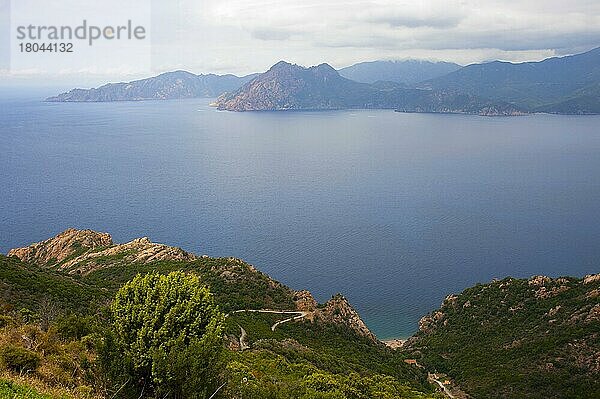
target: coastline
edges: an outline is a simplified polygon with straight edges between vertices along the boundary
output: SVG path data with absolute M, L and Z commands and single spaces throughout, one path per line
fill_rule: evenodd
M 401 337 L 397 338 L 389 338 L 380 340 L 381 343 L 392 349 L 397 349 L 401 348 L 405 344 L 408 339 L 407 337 Z

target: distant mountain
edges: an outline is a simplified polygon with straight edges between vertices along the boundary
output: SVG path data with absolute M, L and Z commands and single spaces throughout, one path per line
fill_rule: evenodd
M 327 63 L 307 68 L 281 61 L 234 92 L 222 94 L 214 104 L 220 109 L 234 111 L 289 110 L 319 110 L 356 108 L 379 109 L 393 109 L 404 112 L 423 112 L 464 113 L 490 115 L 512 115 L 522 113 L 518 108 L 506 103 L 481 99 L 475 95 L 407 88 L 398 83 L 380 81 L 374 84 L 356 82 L 343 77 Z
M 599 113 L 600 107 L 600 47 L 588 52 L 571 56 L 550 58 L 539 62 L 513 63 L 496 61 L 488 63 L 470 65 L 448 74 L 422 83 L 417 87 L 471 94 L 491 99 L 505 101 L 528 109 L 532 111 L 575 114 L 588 113 Z
M 128 101 L 156 99 L 173 99 L 207 97 L 215 97 L 227 91 L 235 90 L 255 76 L 251 75 L 240 77 L 233 75 L 217 75 L 213 74 L 197 75 L 184 71 L 175 71 L 161 74 L 157 76 L 131 82 L 111 83 L 97 88 L 87 89 L 74 89 L 50 98 L 45 101 L 58 102 L 95 102 Z
M 356 82 L 341 77 L 337 71 L 328 64 L 322 64 L 307 68 L 281 61 L 265 72 L 243 86 L 235 92 L 223 94 L 217 101 L 218 108 L 234 111 L 304 109 L 336 109 L 358 107 L 364 104 L 365 100 L 372 97 L 378 90 L 369 85 Z
M 561 101 L 548 105 L 538 107 L 535 111 L 560 114 L 600 114 L 600 82 L 595 84 L 588 86 L 574 92 L 569 96 Z
M 446 62 L 433 62 L 418 60 L 406 60 L 404 61 L 382 61 L 362 62 L 343 68 L 339 70 L 340 75 L 344 77 L 358 82 L 369 83 L 374 83 L 378 81 L 389 81 L 403 83 L 409 85 L 442 76 L 455 71 L 462 67 L 458 64 Z

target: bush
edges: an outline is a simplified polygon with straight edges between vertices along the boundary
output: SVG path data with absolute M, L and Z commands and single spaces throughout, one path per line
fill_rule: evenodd
M 206 397 L 210 390 L 215 387 L 219 355 L 222 349 L 222 333 L 224 326 L 224 315 L 220 312 L 207 288 L 202 285 L 197 276 L 180 272 L 173 272 L 168 275 L 148 274 L 143 276 L 139 275 L 125 285 L 119 290 L 111 307 L 114 327 L 114 339 L 106 337 L 104 360 L 108 360 L 111 370 L 129 369 L 129 377 L 147 392 L 152 392 L 156 395 L 187 398 L 192 397 Z M 125 380 L 126 376 L 122 375 L 120 379 Z
M 34 371 L 39 367 L 41 360 L 40 356 L 34 352 L 19 346 L 9 344 L 1 348 L 0 349 L 0 361 L 7 369 L 18 372 Z
M 92 332 L 92 318 L 88 316 L 88 317 L 81 316 L 74 314 L 68 316 L 59 318 L 55 324 L 58 333 L 63 340 L 79 340 Z

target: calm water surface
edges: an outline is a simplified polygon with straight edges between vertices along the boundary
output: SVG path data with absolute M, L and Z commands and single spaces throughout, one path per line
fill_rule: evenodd
M 600 118 L 541 115 L 510 118 L 396 113 L 389 111 L 363 111 L 252 113 L 218 112 L 208 106 L 209 100 L 68 104 L 0 99 L 0 252 L 50 237 L 70 226 L 110 232 L 117 243 L 144 236 L 200 254 L 240 257 L 294 288 L 308 288 L 322 301 L 337 292 L 345 293 L 379 337 L 407 336 L 416 330 L 419 317 L 438 306 L 444 296 L 479 282 L 511 275 L 525 278 L 534 274 L 579 275 L 600 271 Z

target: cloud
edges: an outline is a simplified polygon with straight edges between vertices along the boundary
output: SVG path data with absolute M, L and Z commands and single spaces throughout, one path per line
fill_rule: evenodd
M 290 0 L 285 2 L 224 0 L 206 5 L 202 8 L 204 15 L 213 22 L 225 26 L 234 26 L 248 33 L 253 39 L 285 41 L 304 41 L 307 47 L 320 48 L 363 47 L 407 49 L 462 49 L 466 50 L 488 48 L 519 51 L 538 49 L 565 49 L 600 44 L 600 3 L 586 0 L 566 2 L 552 0 L 523 2 L 511 1 L 444 1 L 434 0 L 414 2 L 379 0 L 374 1 L 304 0 Z
M 252 37 L 257 39 L 264 40 L 277 40 L 275 41 L 289 40 L 292 36 L 293 32 L 282 29 L 277 29 L 259 28 L 251 31 Z
M 359 19 L 372 24 L 382 24 L 394 28 L 400 27 L 413 28 L 418 28 L 423 27 L 444 29 L 456 27 L 468 14 L 461 2 L 451 0 L 442 2 L 416 2 L 404 3 L 400 2 L 392 3 L 382 3 L 378 6 L 362 11 L 358 11 Z
M 172 69 L 185 69 L 198 73 L 212 72 L 244 74 L 268 69 L 270 65 L 282 58 L 305 66 L 327 62 L 338 67 L 365 60 L 417 58 L 452 61 L 464 64 L 497 58 L 512 61 L 537 60 L 551 56 L 581 52 L 600 45 L 600 3 L 596 0 L 519 0 L 424 0 L 418 1 L 384 0 L 179 0 L 173 2 L 152 0 L 152 63 L 156 73 Z

